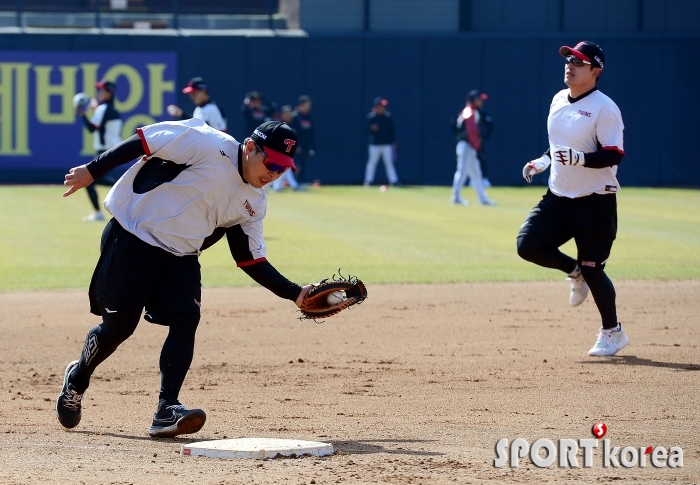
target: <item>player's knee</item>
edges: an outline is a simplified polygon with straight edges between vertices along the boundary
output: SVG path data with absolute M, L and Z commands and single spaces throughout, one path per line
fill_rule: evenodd
M 541 244 L 537 239 L 530 238 L 525 235 L 519 235 L 516 240 L 517 248 L 517 252 L 520 257 L 525 260 L 532 262 L 538 259 L 539 254 L 541 254 L 542 250 Z
M 604 265 L 597 262 L 589 261 L 579 261 L 578 265 L 583 276 L 586 281 L 592 281 L 596 279 L 604 277 Z
M 200 321 L 200 312 L 188 311 L 174 314 L 167 317 L 167 324 L 172 329 L 186 333 L 190 333 L 194 334 Z

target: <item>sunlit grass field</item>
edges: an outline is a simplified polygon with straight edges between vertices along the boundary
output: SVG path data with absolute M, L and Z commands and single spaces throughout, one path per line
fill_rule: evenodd
M 491 188 L 488 194 L 499 203 L 494 207 L 471 206 L 465 207 L 449 204 L 449 187 L 408 187 L 380 192 L 377 187 L 333 186 L 298 192 L 270 193 L 265 229 L 269 261 L 289 278 L 299 283 L 315 281 L 339 271 L 361 276 L 368 284 L 388 283 L 556 280 L 564 277 L 556 271 L 540 268 L 521 260 L 515 252 L 515 238 L 521 223 L 545 191 L 545 187 Z M 105 222 L 82 222 L 81 217 L 90 212 L 90 205 L 84 190 L 62 199 L 63 186 L 0 186 L 0 291 L 87 288 L 98 255 L 100 236 Z M 700 190 L 625 188 L 618 195 L 619 231 L 608 266 L 610 277 L 621 279 L 700 279 Z M 226 242 L 222 241 L 201 255 L 203 286 L 238 286 L 255 284 L 233 263 Z M 575 245 L 571 241 L 562 250 L 575 255 Z M 474 200 L 473 190 L 464 188 L 465 197 Z M 107 188 L 97 187 L 100 198 L 106 196 Z

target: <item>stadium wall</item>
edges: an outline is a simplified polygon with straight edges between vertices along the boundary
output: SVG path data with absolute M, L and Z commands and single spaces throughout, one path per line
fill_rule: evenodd
M 490 180 L 497 185 L 522 185 L 521 168 L 526 161 L 537 157 L 547 148 L 546 121 L 550 98 L 563 86 L 563 63 L 557 48 L 590 38 L 603 46 L 608 61 L 598 87 L 619 104 L 625 124 L 625 157 L 618 173 L 623 185 L 666 186 L 700 186 L 700 164 L 695 160 L 693 136 L 699 131 L 695 85 L 700 69 L 687 55 L 700 50 L 700 35 L 618 34 L 589 35 L 583 32 L 545 35 L 468 33 L 439 35 L 359 34 L 289 37 L 213 35 L 117 35 L 6 33 L 0 36 L 0 183 L 61 183 L 63 170 L 91 159 L 82 150 L 85 142 L 82 125 L 64 121 L 62 127 L 36 121 L 38 88 L 35 56 L 43 53 L 48 59 L 50 85 L 62 85 L 61 66 L 76 66 L 77 89 L 81 89 L 81 54 L 90 59 L 103 53 L 105 58 L 130 66 L 148 53 L 154 57 L 143 65 L 164 63 L 165 91 L 155 91 L 144 73 L 144 119 L 165 120 L 164 107 L 171 99 L 184 108 L 192 108 L 189 98 L 180 91 L 190 77 L 201 75 L 208 81 L 212 96 L 228 113 L 229 132 L 239 140 L 246 136 L 239 108 L 246 92 L 259 89 L 278 104 L 293 104 L 299 94 L 311 95 L 316 123 L 317 153 L 301 178 L 331 184 L 361 184 L 367 153 L 363 124 L 374 97 L 385 96 L 396 122 L 398 151 L 397 171 L 403 184 L 450 185 L 456 162 L 450 121 L 463 106 L 467 91 L 476 88 L 489 94 L 486 106 L 496 122 L 492 137 L 486 144 Z M 29 153 L 12 153 L 17 140 L 16 110 L 23 105 L 30 120 Z M 19 61 L 25 53 L 29 64 L 27 89 L 11 89 L 18 83 L 6 66 Z M 128 93 L 131 83 L 124 75 L 118 81 L 120 99 Z M 52 94 L 49 110 L 62 110 L 61 94 Z M 40 146 L 51 146 L 51 156 L 37 156 Z M 387 180 L 380 166 L 376 183 Z M 97 68 L 97 77 L 103 76 L 108 64 Z M 147 96 L 163 96 L 157 103 Z

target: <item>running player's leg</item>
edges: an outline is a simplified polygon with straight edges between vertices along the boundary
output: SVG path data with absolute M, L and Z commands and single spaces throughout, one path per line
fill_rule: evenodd
M 461 191 L 466 181 L 467 176 L 466 163 L 466 155 L 468 144 L 463 139 L 456 144 L 456 154 L 457 168 L 453 180 L 451 201 L 454 203 L 461 203 L 463 200 L 461 195 Z
M 617 230 L 617 220 L 615 195 L 602 195 L 594 194 L 589 196 L 575 199 L 578 222 L 574 238 L 576 242 L 578 251 L 577 261 L 583 275 L 601 315 L 602 329 L 611 329 L 617 327 L 618 323 L 616 311 L 616 292 L 612 282 L 605 272 L 605 268 Z
M 94 182 L 85 188 L 92 206 L 95 212 L 100 212 L 99 202 L 98 199 L 98 195 L 95 186 L 96 185 Z
M 380 153 L 380 147 L 376 145 L 368 145 L 368 159 L 365 172 L 364 185 L 368 185 L 372 183 L 374 179 L 377 164 L 379 160 Z
M 391 185 L 398 183 L 398 178 L 397 173 L 395 169 L 393 158 L 393 151 L 391 145 L 383 145 L 381 148 L 381 152 L 386 173 L 388 180 Z
M 178 403 L 178 397 L 193 358 L 195 342 L 195 335 L 200 318 L 200 312 L 182 312 L 168 317 L 167 322 L 169 329 L 168 335 L 163 345 L 159 361 L 161 377 L 159 400 L 169 405 Z
M 153 265 L 158 263 L 156 256 L 160 253 L 167 254 L 163 251 L 147 244 L 124 230 L 113 219 L 105 228 L 102 251 L 90 288 L 91 306 L 94 312 L 101 313 L 103 322 L 88 331 L 78 365 L 73 371 L 69 379 L 78 393 L 83 394 L 89 385 L 90 378 L 97 367 L 115 352 L 118 346 L 132 335 L 138 324 L 153 281 Z
M 564 215 L 568 212 L 565 206 L 570 203 L 570 199 L 557 197 L 548 190 L 540 202 L 530 213 L 521 227 L 517 239 L 517 250 L 520 257 L 540 266 L 556 269 L 569 274 L 576 270 L 577 265 L 574 259 L 560 251 L 559 247 L 564 244 L 573 237 L 573 231 L 568 225 Z

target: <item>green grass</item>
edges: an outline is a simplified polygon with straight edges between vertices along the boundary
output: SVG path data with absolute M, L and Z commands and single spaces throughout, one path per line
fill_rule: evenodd
M 382 193 L 376 188 L 348 187 L 317 188 L 304 193 L 283 192 L 270 194 L 265 229 L 269 260 L 287 277 L 300 283 L 315 281 L 338 270 L 360 276 L 368 283 L 387 283 L 546 280 L 562 279 L 562 274 L 521 261 L 515 251 L 515 237 L 524 218 L 545 191 L 543 187 L 511 188 L 491 188 L 488 195 L 499 202 L 497 207 L 455 206 L 449 203 L 449 187 L 422 187 L 395 189 Z M 0 291 L 43 289 L 87 288 L 98 254 L 102 223 L 82 223 L 81 217 L 89 212 L 89 201 L 82 191 L 64 200 L 61 186 L 0 186 Z M 636 279 L 700 279 L 700 191 L 688 190 L 624 188 L 618 196 L 619 230 L 607 270 L 613 278 Z M 226 243 L 222 241 L 201 256 L 204 286 L 238 286 L 255 284 L 232 262 Z M 562 249 L 570 254 L 576 253 L 571 241 Z M 100 198 L 105 196 L 107 188 L 98 187 Z M 465 196 L 473 198 L 473 191 L 465 187 Z

